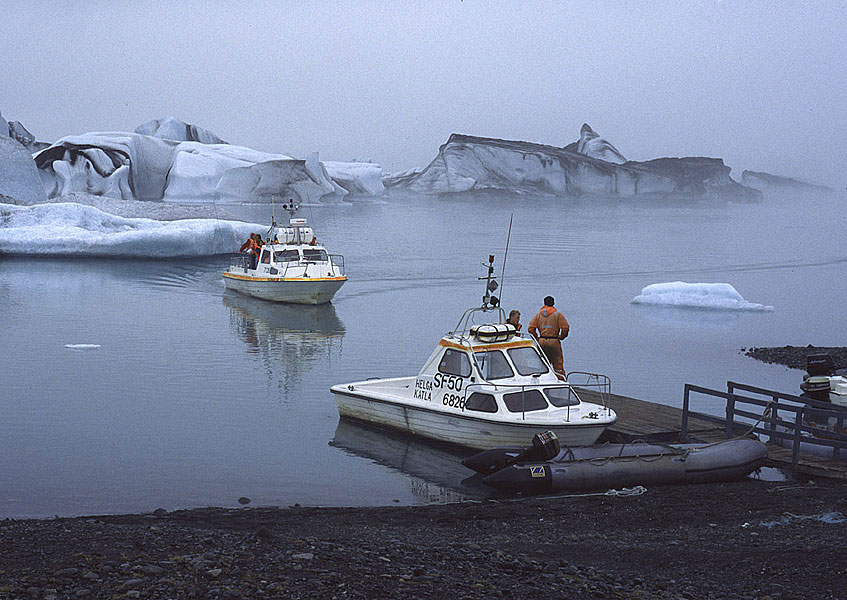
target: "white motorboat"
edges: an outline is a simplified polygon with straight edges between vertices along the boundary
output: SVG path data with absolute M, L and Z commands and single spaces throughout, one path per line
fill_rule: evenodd
M 304 218 L 292 218 L 298 208 L 293 205 L 284 205 L 291 215 L 288 226 L 278 226 L 273 223 L 265 238 L 258 254 L 249 256 L 236 256 L 223 276 L 226 287 L 240 293 L 270 301 L 312 305 L 328 303 L 346 280 L 343 255 L 329 254 L 325 247 L 317 243 L 315 233 Z
M 577 446 L 593 444 L 607 427 L 615 422 L 616 415 L 605 400 L 605 405 L 582 402 L 577 389 L 566 379 L 557 375 L 532 336 L 520 334 L 511 324 L 505 324 L 506 316 L 493 292 L 497 287 L 493 272 L 493 255 L 487 265 L 486 289 L 482 306 L 465 311 L 455 330 L 443 336 L 417 376 L 367 380 L 332 386 L 340 416 L 368 422 L 404 431 L 424 437 L 477 449 L 528 444 L 536 432 L 553 431 L 563 444 Z M 610 394 L 608 379 L 601 375 L 593 376 L 605 381 L 606 399 Z

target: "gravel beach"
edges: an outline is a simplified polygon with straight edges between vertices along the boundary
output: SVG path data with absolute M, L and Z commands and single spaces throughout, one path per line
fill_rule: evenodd
M 344 508 L 282 508 L 202 509 L 134 515 L 38 520 L 7 520 L 0 522 L 0 598 L 357 598 L 531 598 L 746 599 L 771 600 L 847 598 L 847 487 L 829 482 L 771 482 L 749 479 L 737 483 L 654 487 L 639 495 L 580 495 L 406 507 Z

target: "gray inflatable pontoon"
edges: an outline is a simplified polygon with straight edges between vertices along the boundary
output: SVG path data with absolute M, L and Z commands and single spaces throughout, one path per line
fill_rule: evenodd
M 483 479 L 485 483 L 499 489 L 532 493 L 542 493 L 554 491 L 604 489 L 640 485 L 703 483 L 729 481 L 743 478 L 763 465 L 768 455 L 767 446 L 755 439 L 733 439 L 709 444 L 609 444 L 563 449 L 552 459 L 535 461 L 522 459 L 520 450 L 504 449 L 488 451 L 467 459 L 464 464 L 482 473 L 491 473 Z

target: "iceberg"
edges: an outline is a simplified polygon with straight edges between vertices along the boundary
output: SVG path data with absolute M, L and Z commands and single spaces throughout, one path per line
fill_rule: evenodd
M 172 117 L 167 117 L 163 119 L 156 119 L 140 125 L 135 129 L 135 133 L 165 139 L 176 141 L 189 141 L 198 142 L 206 144 L 227 144 L 225 141 L 212 132 L 197 126 L 186 123 Z
M 33 204 L 46 201 L 47 197 L 41 184 L 41 178 L 31 155 L 26 148 L 17 141 L 6 135 L 3 135 L 2 128 L 5 122 L 0 115 L 0 198 L 7 197 L 1 201 L 23 204 Z
M 623 164 L 629 161 L 610 143 L 598 134 L 585 122 L 580 129 L 580 139 L 573 145 L 566 146 L 567 149 L 572 149 L 581 154 L 616 164 Z
M 800 180 L 788 177 L 773 175 L 768 173 L 744 170 L 741 179 L 743 185 L 757 189 L 763 192 L 783 192 L 787 193 L 808 192 L 813 192 L 827 194 L 834 194 L 834 190 L 829 187 Z
M 213 219 L 186 219 L 163 221 L 145 218 L 127 218 L 110 214 L 91 206 L 76 203 L 61 202 L 24 206 L 0 204 L 0 255 L 92 256 L 162 258 L 185 257 L 233 253 L 251 233 L 265 231 L 266 226 L 236 221 Z
M 644 162 L 626 161 L 620 153 L 588 127 L 584 127 L 580 142 L 562 148 L 522 141 L 516 141 L 452 134 L 428 166 L 386 177 L 382 182 L 389 188 L 404 189 L 425 194 L 459 193 L 487 190 L 504 190 L 517 193 L 551 195 L 567 197 L 595 196 L 600 197 L 696 197 L 713 196 L 737 199 L 759 199 L 762 192 L 741 185 L 730 178 L 730 169 L 721 159 L 700 157 L 664 158 Z
M 774 307 L 746 301 L 730 283 L 688 283 L 680 281 L 672 282 L 651 284 L 643 288 L 640 294 L 631 300 L 631 304 L 717 310 L 742 311 L 773 311 Z
M 381 165 L 368 161 L 339 162 L 331 161 L 324 161 L 323 164 L 330 178 L 350 195 L 360 196 L 382 196 L 385 190 L 382 179 L 383 175 Z
M 227 144 L 207 144 L 195 141 L 176 141 L 137 133 L 117 132 L 94 132 L 76 136 L 66 136 L 35 155 L 35 163 L 39 170 L 44 188 L 50 199 L 79 192 L 129 200 L 158 200 L 184 202 L 270 201 L 289 198 L 304 202 L 319 202 L 326 196 L 345 195 L 345 190 L 333 182 L 315 155 L 303 160 L 280 154 L 272 154 Z

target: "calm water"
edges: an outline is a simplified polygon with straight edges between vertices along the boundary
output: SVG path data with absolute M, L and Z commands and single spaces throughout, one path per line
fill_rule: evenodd
M 451 451 L 339 421 L 329 385 L 370 377 L 415 374 L 443 332 L 455 325 L 463 309 L 479 302 L 481 262 L 493 252 L 500 272 L 510 215 L 515 215 L 502 294 L 505 309 L 520 308 L 525 324 L 550 293 L 573 327 L 564 345 L 567 369 L 607 373 L 617 393 L 679 406 L 685 382 L 722 389 L 728 379 L 796 393 L 802 372 L 753 362 L 740 349 L 765 345 L 845 345 L 844 297 L 847 278 L 846 214 L 841 200 L 791 199 L 753 204 L 652 205 L 492 196 L 480 199 L 400 198 L 302 209 L 332 252 L 344 253 L 350 279 L 329 307 L 277 306 L 225 292 L 220 275 L 227 257 L 183 261 L 0 259 L 0 517 L 69 515 L 171 509 L 209 505 L 236 506 L 238 497 L 249 496 L 255 505 L 359 505 L 431 502 L 485 493 L 462 482 L 469 474 Z M 648 283 L 674 281 L 731 283 L 748 301 L 775 306 L 773 313 L 745 313 L 649 308 L 628 303 Z M 268 222 L 270 207 L 227 207 L 249 221 Z M 101 344 L 97 350 L 70 350 L 64 344 Z

